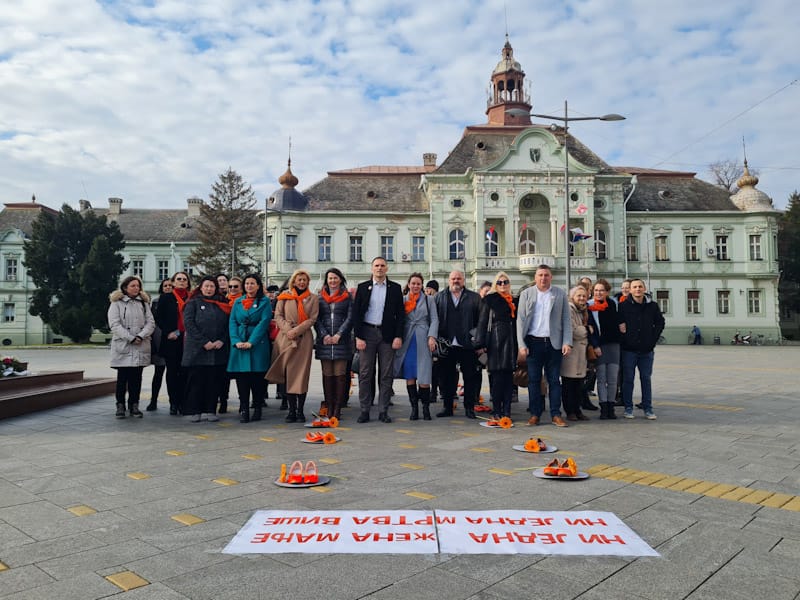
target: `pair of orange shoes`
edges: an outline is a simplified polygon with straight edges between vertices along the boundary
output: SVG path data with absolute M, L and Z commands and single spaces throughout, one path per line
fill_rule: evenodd
M 306 441 L 313 443 L 318 443 L 331 444 L 336 443 L 337 440 L 335 435 L 331 432 L 322 433 L 320 432 L 306 432 Z
M 318 483 L 318 476 L 317 467 L 314 461 L 308 461 L 304 467 L 302 461 L 294 461 L 291 465 L 286 482 L 290 484 L 311 484 Z
M 575 462 L 570 456 L 560 464 L 557 458 L 550 462 L 543 470 L 544 475 L 562 477 L 576 477 L 578 470 Z

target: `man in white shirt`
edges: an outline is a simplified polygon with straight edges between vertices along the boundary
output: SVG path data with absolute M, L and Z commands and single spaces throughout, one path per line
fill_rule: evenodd
M 549 394 L 551 422 L 558 427 L 566 427 L 567 423 L 561 415 L 561 395 L 560 372 L 562 356 L 568 356 L 572 348 L 572 329 L 567 294 L 559 288 L 552 287 L 552 272 L 549 266 L 541 265 L 536 269 L 534 285 L 524 290 L 520 295 L 516 326 L 519 343 L 519 360 L 526 359 L 529 379 L 529 425 L 538 425 L 544 408 L 544 403 L 541 392 L 541 382 L 543 369 L 549 386 Z

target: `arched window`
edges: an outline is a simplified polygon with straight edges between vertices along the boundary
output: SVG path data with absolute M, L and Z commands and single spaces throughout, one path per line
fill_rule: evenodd
M 606 235 L 604 231 L 598 228 L 595 232 L 595 242 L 594 240 L 595 254 L 597 259 L 607 259 L 606 239 Z
M 520 235 L 519 252 L 521 255 L 536 254 L 535 232 L 531 229 L 524 227 Z
M 451 231 L 449 235 L 449 256 L 450 260 L 463 260 L 466 258 L 465 253 L 465 235 L 462 229 L 456 228 Z
M 498 233 L 492 225 L 485 233 L 485 252 L 486 256 L 495 257 L 499 256 L 499 252 Z

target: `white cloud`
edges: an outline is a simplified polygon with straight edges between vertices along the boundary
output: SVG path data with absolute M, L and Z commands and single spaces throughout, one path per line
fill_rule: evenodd
M 87 196 L 98 206 L 109 196 L 122 196 L 129 207 L 183 206 L 188 195 L 206 196 L 214 179 L 229 166 L 243 174 L 262 198 L 278 186 L 277 178 L 285 169 L 289 136 L 293 142 L 293 170 L 306 188 L 332 170 L 371 164 L 421 164 L 421 153 L 433 150 L 442 161 L 467 124 L 485 123 L 486 88 L 504 42 L 504 4 L 498 0 L 442 3 L 366 0 L 343 2 L 217 0 L 89 1 L 40 0 L 23 11 L 0 5 L 0 185 L 4 201 L 22 201 L 34 194 L 52 207 Z M 797 77 L 796 40 L 800 14 L 788 0 L 765 0 L 757 4 L 736 0 L 714 5 L 678 0 L 668 4 L 615 0 L 585 0 L 563 3 L 509 0 L 507 9 L 510 40 L 531 84 L 535 111 L 559 115 L 567 97 L 572 114 L 624 113 L 626 122 L 574 124 L 573 133 L 610 163 L 688 170 L 707 176 L 706 165 L 722 158 L 741 158 L 741 138 L 746 137 L 749 165 L 760 170 L 761 188 L 783 207 L 791 191 L 800 187 L 797 107 L 800 102 L 800 83 L 747 110 Z

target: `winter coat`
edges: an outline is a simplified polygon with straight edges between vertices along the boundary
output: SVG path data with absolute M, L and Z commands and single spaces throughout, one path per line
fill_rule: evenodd
M 619 330 L 620 320 L 617 303 L 613 298 L 607 298 L 607 308 L 603 311 L 589 311 L 589 315 L 599 340 L 599 347 L 608 344 L 619 343 L 621 339 L 622 335 Z M 589 300 L 588 305 L 590 306 L 594 304 L 594 300 Z
M 352 314 L 354 303 L 348 293 L 348 298 L 342 301 L 334 303 L 327 303 L 323 297 L 319 295 L 319 313 L 314 327 L 316 332 L 315 354 L 317 360 L 344 360 L 349 361 L 353 355 L 353 347 L 352 329 L 353 321 Z M 323 345 L 324 337 L 337 335 L 341 335 L 338 344 Z
M 589 326 L 584 324 L 584 316 L 571 301 L 569 304 L 569 312 L 572 330 L 572 350 L 568 356 L 562 357 L 560 373 L 562 377 L 577 378 L 585 378 L 587 370 L 587 348 L 591 336 L 593 342 L 597 341 L 594 333 L 590 333 Z
M 185 338 L 181 365 L 185 367 L 212 366 L 226 365 L 228 360 L 229 346 L 228 315 L 218 306 L 212 302 L 206 302 L 201 294 L 187 301 L 184 311 Z M 214 350 L 207 350 L 203 347 L 208 341 L 223 341 L 222 348 Z M 222 297 L 214 296 L 213 300 L 224 301 Z
M 476 329 L 476 336 L 475 347 L 486 349 L 488 359 L 487 366 L 488 371 L 512 371 L 517 367 L 518 351 L 518 346 L 516 334 L 516 319 L 511 317 L 511 311 L 505 299 L 497 293 L 489 293 L 482 299 L 480 315 Z
M 314 343 L 312 330 L 318 318 L 319 308 L 318 295 L 311 294 L 302 301 L 307 319 L 299 324 L 296 300 L 279 300 L 276 305 L 275 319 L 280 331 L 274 343 L 272 364 L 265 378 L 272 383 L 286 383 L 286 394 L 307 394 Z M 293 340 L 288 340 L 287 333 L 294 330 L 298 336 Z
M 179 329 L 179 312 L 178 303 L 173 293 L 160 294 L 155 313 L 156 324 L 161 329 L 161 339 L 158 348 L 158 353 L 167 360 L 177 362 L 181 359 L 184 342 L 183 335 L 174 340 L 167 339 L 169 334 Z
M 155 326 L 154 318 L 149 304 L 150 299 L 146 292 L 142 291 L 136 298 L 131 298 L 118 289 L 109 295 L 110 305 L 108 312 L 108 324 L 113 335 L 111 343 L 111 359 L 110 366 L 114 368 L 123 367 L 143 367 L 150 364 L 151 348 L 150 340 Z M 137 336 L 142 342 L 133 344 Z
M 403 371 L 402 366 L 411 343 L 415 344 L 416 354 L 417 384 L 430 385 L 432 378 L 432 370 L 433 360 L 428 344 L 428 337 L 437 338 L 439 326 L 437 308 L 433 297 L 421 293 L 414 311 L 405 315 L 405 321 L 402 347 L 395 353 L 394 372 L 397 377 L 403 377 Z M 409 298 L 406 294 L 404 301 Z
M 621 346 L 623 351 L 646 353 L 652 352 L 664 328 L 665 321 L 657 303 L 645 299 L 642 303 L 638 303 L 630 296 L 619 305 L 619 314 L 620 322 L 624 322 L 626 326 L 626 331 L 622 336 Z
M 250 309 L 245 311 L 241 296 L 236 299 L 232 308 L 229 321 L 230 349 L 227 370 L 232 373 L 252 372 L 257 373 L 266 373 L 270 365 L 270 353 L 269 326 L 272 315 L 271 300 L 265 296 L 259 299 L 255 299 Z M 236 349 L 236 344 L 241 342 L 249 342 L 253 346 L 249 349 Z
M 159 350 L 162 342 L 162 332 L 156 321 L 154 330 L 151 339 L 151 364 L 158 366 L 165 366 L 165 360 L 160 354 Z M 158 299 L 154 299 L 151 304 L 151 311 L 155 317 L 157 313 Z

